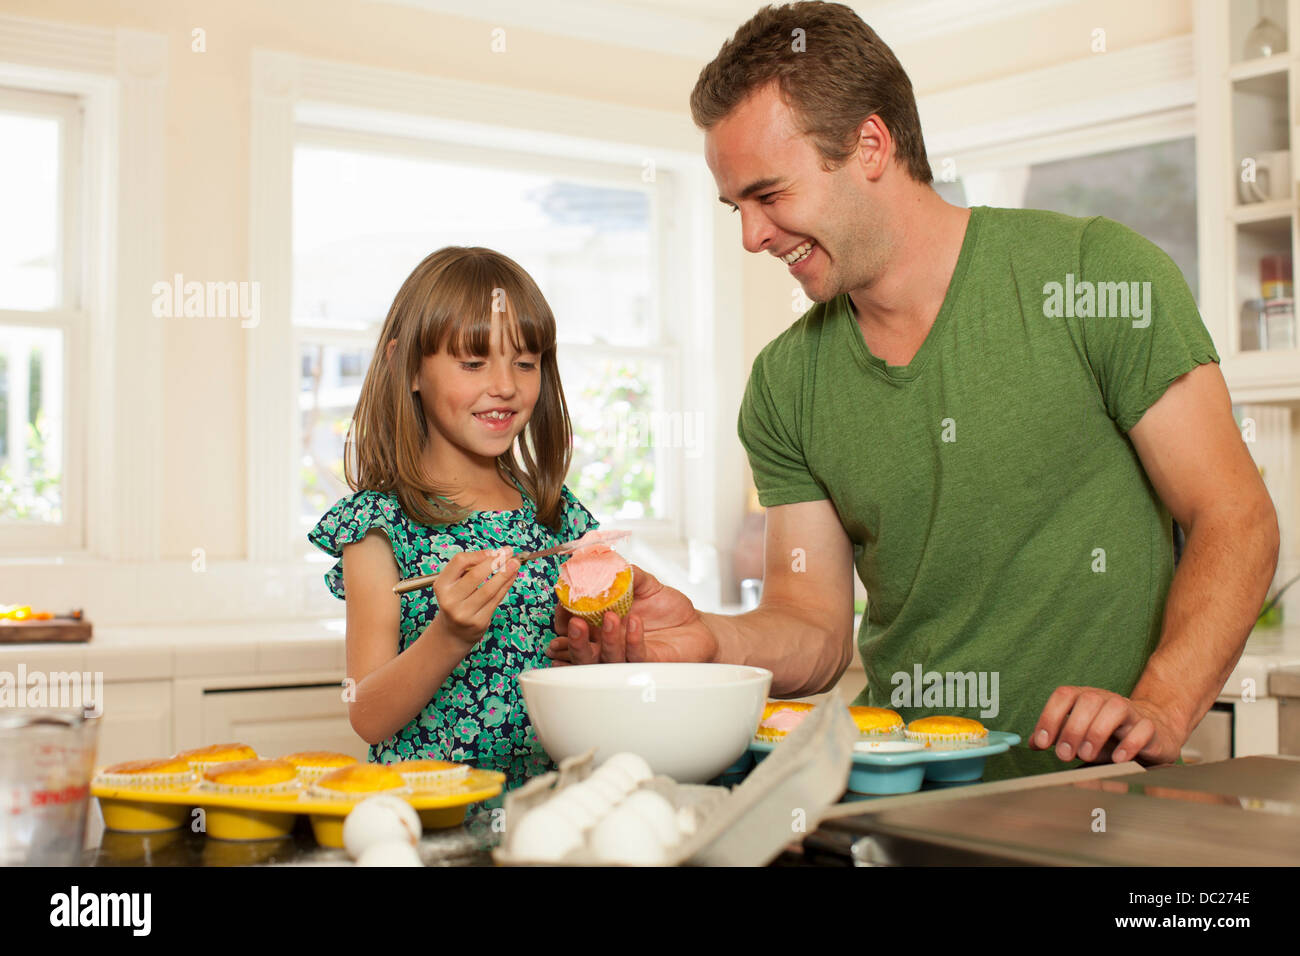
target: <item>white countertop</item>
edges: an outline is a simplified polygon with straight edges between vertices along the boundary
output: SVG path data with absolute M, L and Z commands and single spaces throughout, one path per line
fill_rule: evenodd
M 337 671 L 341 676 L 345 669 L 345 618 L 311 620 L 260 621 L 206 625 L 191 624 L 96 627 L 89 643 L 0 644 L 0 670 L 13 672 L 21 662 L 29 670 L 87 671 L 102 672 L 105 681 L 165 679 L 233 674 L 279 673 L 309 671 Z
M 13 672 L 20 661 L 29 670 L 100 671 L 106 680 L 142 680 L 234 674 L 335 670 L 342 674 L 345 667 L 345 618 L 309 620 L 258 621 L 229 624 L 126 625 L 97 628 L 89 643 L 0 644 L 0 670 Z M 1254 631 L 1220 696 L 1240 699 L 1245 680 L 1253 680 L 1255 697 L 1267 697 L 1269 672 L 1281 667 L 1300 665 L 1300 624 L 1290 624 L 1282 628 Z M 861 670 L 861 659 L 855 652 L 850 670 Z M 739 613 L 739 608 L 727 607 L 722 613 Z

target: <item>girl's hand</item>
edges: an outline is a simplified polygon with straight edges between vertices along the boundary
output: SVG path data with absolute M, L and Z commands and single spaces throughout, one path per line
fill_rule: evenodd
M 483 637 L 498 606 L 512 585 L 520 566 L 518 560 L 510 559 L 493 575 L 494 551 L 461 552 L 444 564 L 433 586 L 439 609 L 435 622 L 440 621 L 446 634 L 469 649 Z

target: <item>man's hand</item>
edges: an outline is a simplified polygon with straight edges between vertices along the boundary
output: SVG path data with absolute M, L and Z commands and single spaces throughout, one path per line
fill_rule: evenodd
M 1063 686 L 1055 690 L 1045 705 L 1029 741 L 1030 749 L 1045 750 L 1055 745 L 1057 757 L 1067 762 L 1077 757 L 1086 762 L 1113 761 L 1117 763 L 1135 759 L 1144 764 L 1171 764 L 1178 758 L 1187 734 L 1176 721 L 1151 702 L 1140 698 L 1127 698 L 1102 688 Z
M 665 586 L 649 573 L 633 564 L 633 603 L 625 619 L 612 612 L 606 612 L 602 629 L 595 629 L 557 603 L 554 624 L 558 636 L 552 640 L 546 652 L 555 665 L 651 661 L 713 662 L 717 653 L 717 642 L 688 598 L 678 590 Z

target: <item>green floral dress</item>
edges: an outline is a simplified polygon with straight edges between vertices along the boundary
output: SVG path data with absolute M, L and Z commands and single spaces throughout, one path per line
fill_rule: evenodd
M 537 740 L 516 679 L 519 672 L 551 665 L 544 652 L 553 635 L 554 589 L 562 557 L 554 556 L 527 562 L 496 611 L 485 634 L 416 717 L 393 736 L 370 747 L 369 760 L 380 763 L 426 758 L 456 761 L 505 773 L 507 791 L 555 767 Z M 414 521 L 404 513 L 395 494 L 363 490 L 339 500 L 307 536 L 313 544 L 340 560 L 324 576 L 333 595 L 345 600 L 341 557 L 343 546 L 360 540 L 371 530 L 381 531 L 390 541 L 401 579 L 433 573 L 458 552 L 510 546 L 518 551 L 545 550 L 599 527 L 593 516 L 566 487 L 562 489 L 562 529 L 558 535 L 538 522 L 534 503 L 522 489 L 523 506 L 516 510 L 475 512 L 459 523 L 433 528 Z M 401 595 L 399 654 L 416 641 L 439 612 L 432 587 Z

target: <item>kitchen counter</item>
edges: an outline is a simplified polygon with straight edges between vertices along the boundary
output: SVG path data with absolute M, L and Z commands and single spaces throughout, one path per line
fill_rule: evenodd
M 196 624 L 96 626 L 91 641 L 82 643 L 0 644 L 0 670 L 14 671 L 20 661 L 29 670 L 102 672 L 105 681 L 136 681 L 208 676 L 214 674 L 268 674 L 303 671 L 332 671 L 342 674 L 345 667 L 345 618 L 312 620 L 259 621 L 209 625 Z
M 1141 772 L 1017 789 L 975 787 L 945 799 L 923 799 L 866 805 L 857 815 L 826 819 L 806 843 L 809 849 L 843 865 L 1021 865 L 1244 866 L 1294 866 L 1300 864 L 1300 757 L 1252 756 L 1194 766 L 1169 766 Z

